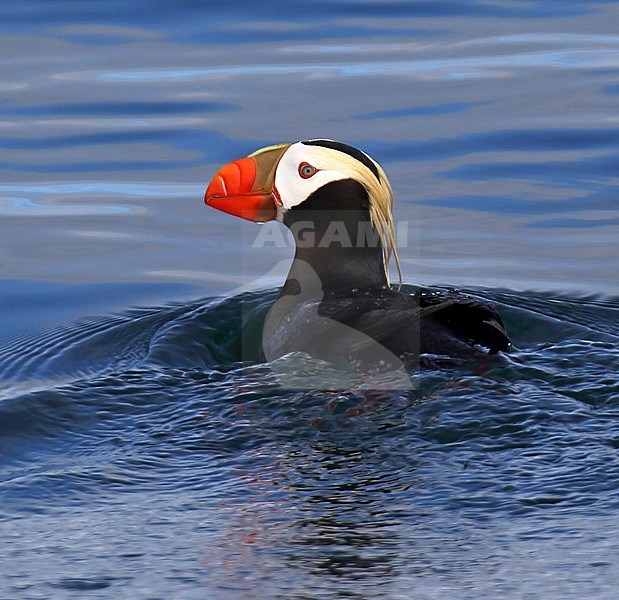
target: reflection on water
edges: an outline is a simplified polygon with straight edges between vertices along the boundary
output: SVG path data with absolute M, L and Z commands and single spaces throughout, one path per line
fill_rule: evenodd
M 617 537 L 617 320 L 617 194 L 619 41 L 616 4 L 574 1 L 393 3 L 351 1 L 288 3 L 59 3 L 26 0 L 3 7 L 0 100 L 0 439 L 0 526 L 5 552 L 0 587 L 5 597 L 68 597 L 80 592 L 137 598 L 316 597 L 400 598 L 615 597 Z M 386 167 L 396 194 L 396 220 L 407 233 L 399 248 L 406 282 L 465 286 L 498 306 L 518 350 L 496 364 L 415 373 L 413 390 L 377 398 L 362 391 L 287 391 L 271 369 L 256 362 L 261 320 L 275 292 L 247 292 L 240 315 L 237 293 L 279 285 L 292 251 L 286 243 L 256 246 L 260 228 L 208 210 L 202 204 L 203 189 L 219 165 L 266 144 L 328 136 L 360 147 Z M 240 331 L 249 325 L 249 345 L 241 353 Z

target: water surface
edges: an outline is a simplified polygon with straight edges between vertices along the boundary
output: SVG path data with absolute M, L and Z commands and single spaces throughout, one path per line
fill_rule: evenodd
M 320 3 L 94 3 L 25 1 L 1 8 L 0 157 L 0 532 L 3 544 L 0 590 L 11 598 L 132 597 L 457 598 L 614 598 L 617 588 L 619 456 L 617 345 L 619 335 L 617 162 L 619 155 L 619 11 L 613 2 L 363 2 L 340 0 Z M 385 167 L 394 187 L 406 284 L 453 286 L 497 305 L 515 342 L 515 352 L 494 362 L 412 373 L 412 392 L 375 395 L 359 384 L 346 393 L 287 390 L 274 373 L 297 364 L 263 365 L 240 331 L 256 332 L 289 264 L 289 244 L 256 244 L 259 228 L 205 208 L 200 197 L 217 166 L 267 144 L 326 136 L 361 147 Z M 312 363 L 303 367 L 325 373 L 329 366 Z

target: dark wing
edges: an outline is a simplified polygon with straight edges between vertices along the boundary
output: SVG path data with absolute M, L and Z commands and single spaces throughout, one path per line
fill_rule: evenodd
M 325 298 L 319 308 L 320 315 L 353 328 L 374 340 L 385 344 L 397 353 L 412 351 L 451 354 L 462 354 L 468 347 L 471 351 L 476 346 L 482 346 L 492 352 L 509 350 L 510 342 L 501 319 L 492 306 L 468 296 L 449 293 L 417 294 L 407 294 L 390 290 L 382 290 L 372 294 Z M 413 343 L 413 337 L 421 341 L 419 345 Z
M 478 345 L 485 347 L 491 352 L 506 351 L 510 349 L 510 341 L 501 317 L 491 305 L 468 296 L 462 295 L 440 295 L 425 297 L 421 295 L 421 305 L 428 307 L 438 304 L 443 305 L 445 301 L 445 296 L 449 297 L 452 301 L 451 305 L 445 306 L 433 314 L 433 319 L 452 331 L 457 338 L 473 346 Z
M 344 306 L 340 305 L 329 304 L 329 309 L 321 311 L 321 316 L 328 316 L 333 323 L 344 324 L 363 334 L 365 338 L 352 341 L 349 347 L 351 352 L 360 352 L 371 346 L 374 342 L 385 343 L 389 346 L 389 340 L 422 319 L 445 309 L 452 305 L 452 299 L 426 307 L 415 306 L 411 307 L 373 308 L 371 309 L 367 306 L 361 306 L 357 303 L 352 303 Z M 337 307 L 343 310 L 332 310 Z

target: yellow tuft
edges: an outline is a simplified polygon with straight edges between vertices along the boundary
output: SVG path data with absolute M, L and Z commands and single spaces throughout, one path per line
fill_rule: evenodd
M 390 284 L 389 264 L 392 256 L 394 258 L 399 278 L 399 284 L 402 285 L 402 272 L 397 252 L 394 222 L 392 213 L 393 205 L 393 192 L 387 176 L 381 166 L 368 156 L 376 167 L 380 175 L 380 182 L 367 166 L 345 153 L 333 149 L 324 159 L 324 163 L 320 164 L 321 160 L 315 161 L 314 166 L 318 168 L 333 169 L 350 175 L 356 180 L 363 185 L 368 193 L 370 204 L 370 215 L 371 221 L 380 239 L 382 248 L 385 272 L 388 284 Z

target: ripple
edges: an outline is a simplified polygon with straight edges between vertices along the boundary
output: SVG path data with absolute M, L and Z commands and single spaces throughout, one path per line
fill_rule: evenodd
M 68 103 L 52 104 L 45 104 L 21 107 L 0 107 L 0 115 L 67 115 L 73 117 L 77 115 L 95 115 L 104 117 L 109 128 L 109 116 L 134 115 L 141 119 L 146 115 L 158 116 L 162 115 L 204 112 L 217 112 L 237 109 L 234 105 L 209 101 L 196 102 L 182 101 L 171 102 L 167 101 L 150 101 L 99 102 Z
M 0 196 L 0 215 L 9 216 L 70 216 L 120 214 L 124 214 L 133 212 L 131 208 L 122 206 L 103 206 L 99 205 L 77 206 L 53 204 L 55 205 L 38 203 L 28 198 L 5 196 Z
M 53 183 L 32 185 L 30 184 L 0 185 L 0 193 L 24 193 L 40 195 L 75 195 L 79 196 L 95 194 L 125 195 L 143 197 L 179 197 L 194 196 L 201 187 L 184 184 L 157 184 L 126 182 L 118 183 L 106 181 L 95 182 L 90 181 L 75 183 Z
M 314 74 L 349 77 L 367 77 L 399 75 L 421 77 L 432 75 L 438 79 L 467 78 L 493 78 L 506 76 L 503 71 L 527 68 L 578 69 L 596 69 L 615 66 L 619 58 L 619 51 L 614 49 L 600 50 L 581 49 L 480 57 L 406 60 L 333 64 L 323 63 L 291 65 L 266 65 L 234 66 L 203 68 L 162 69 L 97 72 L 71 72 L 59 74 L 58 77 L 67 80 L 93 79 L 115 81 L 162 81 L 218 78 L 224 76 L 284 76 Z
M 3 492 L 11 500 L 2 507 L 18 528 L 21 519 L 62 518 L 62 522 L 86 518 L 79 531 L 110 535 L 110 515 L 125 514 L 116 535 L 136 552 L 133 527 L 152 558 L 153 540 L 167 539 L 162 527 L 188 528 L 183 536 L 175 536 L 175 546 L 207 544 L 203 567 L 221 575 L 223 585 L 230 581 L 220 565 L 237 568 L 234 557 L 256 548 L 257 556 L 277 554 L 317 573 L 328 572 L 373 583 L 413 564 L 420 573 L 428 573 L 435 557 L 458 556 L 464 536 L 477 548 L 486 534 L 496 536 L 493 523 L 526 523 L 527 544 L 557 538 L 548 531 L 547 512 L 560 510 L 573 523 L 607 514 L 619 501 L 616 482 L 619 477 L 616 356 L 619 306 L 610 298 L 477 289 L 468 292 L 495 303 L 520 349 L 497 363 L 414 373 L 415 389 L 393 393 L 369 393 L 361 387 L 347 391 L 285 390 L 271 366 L 256 361 L 262 320 L 277 291 L 270 290 L 141 309 L 50 330 L 46 337 L 14 341 L 0 349 L 0 372 L 9 377 L 0 408 Z M 112 589 L 118 582 L 79 570 L 57 583 L 76 589 Z M 326 368 L 288 356 L 296 369 Z M 243 347 L 241 330 L 256 330 L 256 340 Z M 427 565 L 409 548 L 411 538 L 427 558 Z M 53 384 L 40 379 L 37 390 L 27 388 L 44 376 L 59 378 Z M 81 551 L 95 552 L 76 542 Z

